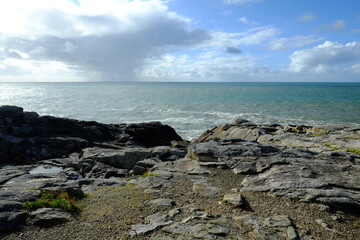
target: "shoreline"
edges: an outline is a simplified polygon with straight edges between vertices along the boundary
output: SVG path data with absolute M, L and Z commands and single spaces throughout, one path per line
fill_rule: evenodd
M 7 239 L 76 239 L 83 235 L 95 240 L 108 229 L 105 239 L 121 239 L 128 237 L 136 239 L 214 239 L 232 239 L 270 236 L 275 239 L 356 239 L 360 237 L 360 128 L 343 127 L 321 128 L 299 125 L 255 124 L 243 119 L 237 119 L 230 123 L 207 130 L 193 142 L 184 141 L 171 127 L 158 122 L 127 124 L 102 124 L 97 122 L 41 116 L 33 112 L 24 112 L 21 107 L 1 106 L 0 112 L 0 207 L 3 212 L 0 216 L 2 238 Z M 45 208 L 27 213 L 21 207 L 24 202 L 36 201 L 43 191 L 64 191 L 71 195 L 87 193 L 88 197 L 80 201 L 84 210 L 78 215 L 70 215 L 64 211 Z M 116 210 L 128 211 L 128 218 L 111 212 Z M 52 226 L 45 226 L 44 221 L 50 221 Z M 109 202 L 107 198 L 118 199 Z

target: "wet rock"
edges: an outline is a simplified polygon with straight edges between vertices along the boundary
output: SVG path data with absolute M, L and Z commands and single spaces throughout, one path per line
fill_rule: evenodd
M 41 227 L 48 227 L 59 224 L 64 223 L 68 221 L 72 218 L 72 215 L 59 209 L 47 208 L 41 208 L 37 210 L 32 212 L 31 212 L 28 219 L 28 223 L 34 225 Z

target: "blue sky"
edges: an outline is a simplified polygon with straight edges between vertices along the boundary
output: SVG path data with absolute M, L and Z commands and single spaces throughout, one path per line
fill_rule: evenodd
M 245 81 L 249 82 L 254 81 L 360 81 L 360 1 L 356 0 L 215 0 L 82 0 L 73 1 L 69 0 L 12 0 L 2 4 L 0 10 L 0 81 Z

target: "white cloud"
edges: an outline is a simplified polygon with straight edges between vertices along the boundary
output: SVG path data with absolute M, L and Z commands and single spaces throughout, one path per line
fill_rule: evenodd
M 145 79 L 156 80 L 161 79 L 183 81 L 231 81 L 235 79 L 229 78 L 229 76 L 246 77 L 248 78 L 251 74 L 262 73 L 269 70 L 265 67 L 257 67 L 254 60 L 251 56 L 234 55 L 226 56 L 219 54 L 211 54 L 205 53 L 204 55 L 200 54 L 194 58 L 187 55 L 174 56 L 170 55 L 166 55 L 161 58 L 155 59 L 148 59 L 147 64 L 142 69 L 138 71 L 138 74 Z
M 118 79 L 128 81 L 133 77 L 133 71 L 142 64 L 144 60 L 150 56 L 158 56 L 170 50 L 196 45 L 206 40 L 210 39 L 210 35 L 204 30 L 199 29 L 189 30 L 189 20 L 168 10 L 165 2 L 160 0 L 147 1 L 143 0 L 132 1 L 124 0 L 79 0 L 77 4 L 69 0 L 37 0 L 31 1 L 13 0 L 6 4 L 2 5 L 0 12 L 0 47 L 5 49 L 4 52 L 12 53 L 12 56 L 3 54 L 4 60 L 0 59 L 2 66 L 9 66 L 4 59 L 14 57 L 19 52 L 28 55 L 27 64 L 23 62 L 14 62 L 11 66 L 17 65 L 17 69 L 23 69 L 24 73 L 35 72 L 37 68 L 27 67 L 40 62 L 45 66 L 47 61 L 52 69 L 50 62 L 61 62 L 64 71 L 74 66 L 86 73 L 98 72 L 105 80 L 110 81 Z
M 239 5 L 249 3 L 254 3 L 262 1 L 263 0 L 224 0 L 224 3 L 229 4 L 237 4 Z
M 350 63 L 360 59 L 360 42 L 353 42 L 345 44 L 341 44 L 334 42 L 327 41 L 313 48 L 299 51 L 295 51 L 291 56 L 290 54 L 291 63 L 288 70 L 295 72 L 309 71 L 320 72 L 324 72 L 332 70 L 337 70 L 343 66 Z
M 314 36 L 315 35 L 308 35 L 304 36 L 296 36 L 288 38 L 278 38 L 270 42 L 269 47 L 272 50 L 284 51 L 289 49 L 292 48 L 300 47 L 306 45 L 323 40 L 323 38 Z
M 351 69 L 354 73 L 359 74 L 360 74 L 360 63 L 356 64 L 355 64 L 351 66 Z
M 264 27 L 259 27 L 248 29 L 243 32 L 235 32 L 231 33 L 227 32 L 210 32 L 212 39 L 204 43 L 209 46 L 221 48 L 225 48 L 229 46 L 238 46 L 240 45 L 245 46 L 256 45 L 261 44 L 273 38 L 279 34 L 280 30 L 271 26 L 262 26 Z
M 232 14 L 232 11 L 230 10 L 224 10 L 221 14 L 221 15 L 228 16 Z
M 245 16 L 240 18 L 237 20 L 244 24 L 251 25 L 257 25 L 258 23 L 254 21 L 251 21 L 246 17 Z
M 354 29 L 350 32 L 352 33 L 356 34 L 354 33 L 360 33 L 360 28 L 356 28 L 358 29 Z
M 330 24 L 326 24 L 319 27 L 319 30 L 331 30 L 338 31 L 344 29 L 346 25 L 345 21 L 340 19 L 341 20 L 337 20 Z
M 305 14 L 301 16 L 300 17 L 299 19 L 304 22 L 310 22 L 316 19 L 316 16 L 312 14 Z

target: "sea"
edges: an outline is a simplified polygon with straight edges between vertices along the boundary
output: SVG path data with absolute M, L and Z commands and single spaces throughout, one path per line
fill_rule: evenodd
M 0 105 L 14 105 L 23 107 L 25 111 L 35 111 L 42 115 L 48 115 L 85 120 L 92 120 L 104 123 L 130 123 L 158 121 L 171 126 L 185 139 L 191 140 L 199 136 L 202 132 L 215 126 L 229 123 L 236 118 L 243 118 L 255 123 L 268 124 L 300 124 L 316 126 L 326 126 L 330 125 L 360 127 L 360 83 L 228 83 L 187 83 L 183 82 L 161 83 L 145 83 L 133 82 L 127 83 L 86 82 L 82 83 L 0 83 Z

